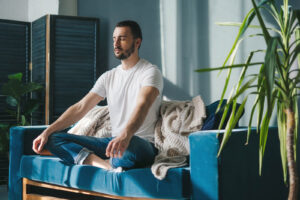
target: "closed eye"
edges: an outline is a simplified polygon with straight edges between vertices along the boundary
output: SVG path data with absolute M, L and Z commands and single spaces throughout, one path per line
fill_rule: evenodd
M 113 40 L 114 42 L 118 40 L 123 41 L 125 41 L 127 38 L 127 36 L 120 36 L 118 37 L 113 37 Z

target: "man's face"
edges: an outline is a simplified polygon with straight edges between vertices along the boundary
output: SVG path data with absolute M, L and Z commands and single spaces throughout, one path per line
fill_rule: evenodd
M 133 37 L 133 36 L 129 27 L 116 27 L 113 34 L 113 44 L 115 57 L 121 60 L 122 60 L 126 59 L 132 55 L 132 54 L 136 49 L 135 43 L 136 41 Z

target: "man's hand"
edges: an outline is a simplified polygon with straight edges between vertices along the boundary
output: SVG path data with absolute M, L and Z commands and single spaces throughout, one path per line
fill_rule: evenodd
M 111 141 L 108 145 L 106 149 L 106 156 L 109 157 L 115 158 L 116 157 L 122 157 L 124 152 L 128 147 L 131 139 L 134 134 L 139 128 L 143 123 L 151 106 L 159 94 L 159 90 L 157 88 L 150 86 L 146 86 L 142 87 L 139 93 L 137 101 L 137 104 L 126 126 L 119 136 L 118 136 L 112 140 Z
M 95 106 L 102 100 L 105 99 L 93 92 L 89 92 L 85 97 L 75 104 L 71 106 L 53 123 L 34 140 L 32 148 L 35 153 L 40 154 L 48 140 L 48 137 L 53 133 L 64 129 L 68 127 L 78 121 L 91 109 Z
M 48 139 L 48 135 L 44 132 L 42 133 L 33 141 L 33 145 L 32 148 L 35 153 L 40 154 L 43 149 L 45 144 L 47 143 Z
M 126 134 L 121 134 L 115 138 L 112 140 L 111 140 L 106 149 L 106 156 L 109 157 L 114 158 L 119 157 L 120 159 L 123 155 L 123 154 L 128 147 L 132 136 L 126 136 Z

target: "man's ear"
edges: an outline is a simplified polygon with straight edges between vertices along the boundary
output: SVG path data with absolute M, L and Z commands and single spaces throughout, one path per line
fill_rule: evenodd
M 135 44 L 138 49 L 141 45 L 141 41 L 142 42 L 141 38 L 137 38 L 135 41 Z

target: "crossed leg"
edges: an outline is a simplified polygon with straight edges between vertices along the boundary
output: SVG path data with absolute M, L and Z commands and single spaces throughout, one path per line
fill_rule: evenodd
M 83 162 L 83 164 L 90 165 L 101 168 L 108 170 L 112 170 L 113 169 L 111 165 L 110 164 L 108 159 L 106 160 L 102 159 L 96 155 L 92 153 L 90 154 L 89 154 Z
M 122 158 L 110 158 L 105 155 L 106 149 L 109 143 L 113 138 L 97 138 L 89 136 L 82 136 L 61 132 L 59 133 L 55 133 L 50 136 L 47 143 L 45 147 L 52 153 L 68 164 L 85 164 L 94 166 L 108 170 L 115 169 L 121 167 L 126 169 L 133 168 L 149 166 L 153 163 L 158 150 L 155 148 L 154 144 L 146 140 L 136 136 L 133 136 L 127 149 L 123 154 Z

